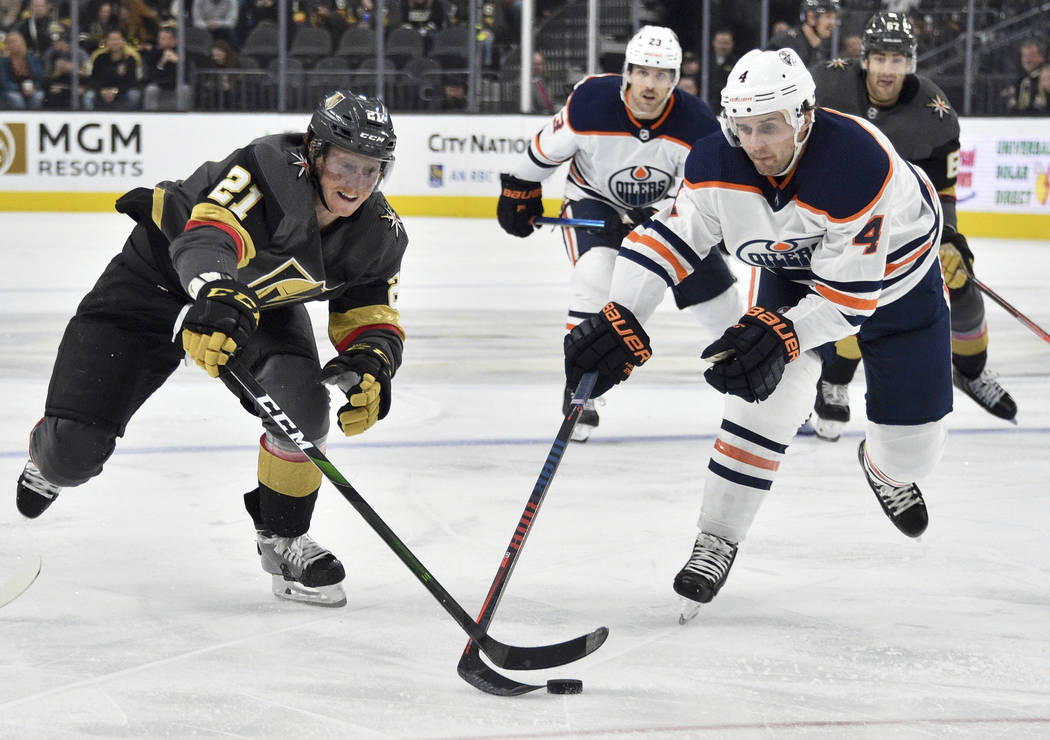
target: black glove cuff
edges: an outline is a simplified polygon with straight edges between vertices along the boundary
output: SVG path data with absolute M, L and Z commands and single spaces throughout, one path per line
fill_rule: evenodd
M 503 196 L 517 200 L 524 200 L 542 197 L 542 186 L 541 182 L 523 180 L 507 173 L 501 173 L 500 177 L 501 181 Z

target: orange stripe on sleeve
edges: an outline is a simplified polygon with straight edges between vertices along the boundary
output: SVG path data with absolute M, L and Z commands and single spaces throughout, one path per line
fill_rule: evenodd
M 640 235 L 632 231 L 628 235 L 626 240 L 642 244 L 654 251 L 671 264 L 675 271 L 676 276 L 680 282 L 688 276 L 688 272 L 678 259 L 665 245 L 646 235 Z
M 755 455 L 735 446 L 729 444 L 720 439 L 716 439 L 714 446 L 716 450 L 729 457 L 754 467 L 772 471 L 778 470 L 780 463 L 776 461 L 771 460 Z
M 814 288 L 819 294 L 831 302 L 835 304 L 858 310 L 867 311 L 874 311 L 878 304 L 877 299 L 860 299 L 834 290 L 826 286 L 817 283 Z
M 706 181 L 695 183 L 686 180 L 683 184 L 689 189 L 694 190 L 704 188 L 711 188 L 733 190 L 744 192 L 750 192 L 762 196 L 762 190 L 756 187 L 721 181 Z
M 927 243 L 919 250 L 915 252 L 906 259 L 897 263 L 888 263 L 884 275 L 888 276 L 892 272 L 901 267 L 909 264 L 928 252 L 932 245 L 932 240 Z

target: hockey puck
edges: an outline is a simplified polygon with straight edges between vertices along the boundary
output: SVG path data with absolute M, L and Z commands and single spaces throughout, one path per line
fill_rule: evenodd
M 553 694 L 580 694 L 583 690 L 583 684 L 582 680 L 574 679 L 552 679 L 547 681 L 547 692 Z

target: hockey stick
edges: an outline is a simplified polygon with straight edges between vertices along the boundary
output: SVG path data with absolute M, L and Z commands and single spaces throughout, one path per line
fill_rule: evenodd
M 496 665 L 502 668 L 520 670 L 556 667 L 579 659 L 598 649 L 608 632 L 604 627 L 587 634 L 562 643 L 531 647 L 513 646 L 496 640 L 487 634 L 452 597 L 348 481 L 341 474 L 318 447 L 309 441 L 298 427 L 268 394 L 253 374 L 234 357 L 226 364 L 226 370 L 249 394 L 263 413 L 282 430 L 287 439 L 297 446 L 357 511 L 470 637 Z
M 0 585 L 0 607 L 5 606 L 19 597 L 34 583 L 42 567 L 42 562 L 40 556 L 34 555 L 25 557 L 20 565 L 16 567 L 14 574 Z
M 571 227 L 599 228 L 605 228 L 606 224 L 605 220 L 591 219 L 561 218 L 538 216 L 533 221 L 535 225 L 547 225 Z
M 975 276 L 969 268 L 967 270 L 969 278 L 974 282 L 977 287 L 1010 314 L 1016 318 L 1046 342 L 1050 343 L 1050 335 L 1043 329 L 1004 299 Z
M 488 628 L 501 599 L 503 591 L 514 569 L 517 557 L 526 540 L 544 498 L 558 468 L 572 432 L 582 412 L 584 402 L 591 396 L 597 377 L 596 371 L 583 375 L 572 400 L 569 412 L 561 425 L 523 512 L 500 564 L 477 621 L 482 630 Z M 457 667 L 457 671 L 461 678 L 483 692 L 503 696 L 515 696 L 542 688 L 541 686 L 519 682 L 495 672 L 484 663 L 474 642 L 468 641 Z M 598 641 L 595 650 L 607 638 L 608 630 L 603 627 L 595 633 Z

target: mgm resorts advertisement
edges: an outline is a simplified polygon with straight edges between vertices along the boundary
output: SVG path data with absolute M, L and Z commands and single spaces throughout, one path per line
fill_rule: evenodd
M 132 188 L 186 177 L 203 161 L 221 159 L 260 135 L 304 132 L 311 114 L 165 114 L 25 113 L 0 110 L 0 211 L 109 211 L 118 195 Z M 493 218 L 500 186 L 499 174 L 512 168 L 526 153 L 530 140 L 549 118 L 542 116 L 481 115 L 392 114 L 398 139 L 395 164 L 381 188 L 402 215 Z M 957 189 L 960 226 L 967 234 L 1045 239 L 1050 230 L 1050 129 L 1048 119 L 962 119 Z M 565 179 L 564 166 L 543 183 L 548 213 L 558 208 Z
M 116 114 L 70 113 L 36 114 L 5 111 L 0 112 L 0 211 L 61 211 L 110 210 L 116 197 L 133 187 L 153 185 L 159 181 L 185 179 L 204 161 L 221 159 L 258 136 L 282 133 L 303 134 L 309 122 L 309 114 Z M 494 217 L 494 204 L 499 192 L 499 175 L 525 155 L 530 139 L 548 119 L 534 116 L 429 116 L 395 113 L 392 117 L 398 139 L 395 164 L 381 188 L 403 215 L 465 216 Z M 563 174 L 556 172 L 545 186 L 545 196 L 556 201 L 561 198 Z M 294 158 L 289 158 L 290 176 L 294 176 Z

